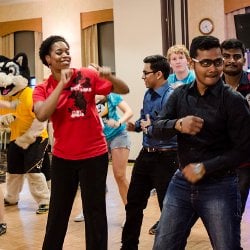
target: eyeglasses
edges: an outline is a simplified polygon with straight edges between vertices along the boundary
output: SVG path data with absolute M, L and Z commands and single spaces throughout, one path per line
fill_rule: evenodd
M 143 71 L 142 73 L 144 77 L 148 75 L 148 74 L 155 73 L 154 71 Z
M 234 61 L 237 61 L 241 59 L 242 57 L 242 55 L 240 54 L 231 54 L 223 53 L 222 55 L 225 61 L 226 60 L 230 60 L 232 57 Z
M 209 67 L 213 64 L 215 67 L 219 67 L 223 65 L 223 63 L 224 59 L 222 58 L 218 58 L 214 60 L 208 59 L 199 60 L 194 58 L 192 58 L 193 61 L 198 63 L 203 67 Z

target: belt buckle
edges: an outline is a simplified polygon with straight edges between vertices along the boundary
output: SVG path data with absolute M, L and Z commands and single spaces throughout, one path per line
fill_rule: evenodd
M 146 151 L 150 153 L 151 152 L 156 152 L 157 150 L 157 149 L 152 147 L 148 147 L 147 146 Z

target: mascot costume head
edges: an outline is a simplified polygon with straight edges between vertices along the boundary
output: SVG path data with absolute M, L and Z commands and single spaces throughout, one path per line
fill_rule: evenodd
M 28 65 L 28 60 L 26 54 L 22 53 L 18 53 L 13 59 L 8 59 L 8 58 L 4 56 L 0 56 L 0 90 L 1 96 L 5 97 L 6 96 L 14 96 L 20 91 L 29 86 L 30 80 L 30 71 Z

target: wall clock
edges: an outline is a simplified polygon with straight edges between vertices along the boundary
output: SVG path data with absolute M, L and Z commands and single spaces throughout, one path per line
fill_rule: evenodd
M 214 28 L 214 25 L 213 21 L 209 18 L 203 18 L 199 23 L 199 30 L 202 34 L 206 35 L 211 34 Z

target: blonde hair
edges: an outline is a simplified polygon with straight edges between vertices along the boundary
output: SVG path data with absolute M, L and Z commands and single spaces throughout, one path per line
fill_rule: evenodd
M 167 52 L 167 56 L 166 56 L 169 63 L 170 61 L 170 57 L 173 53 L 178 54 L 184 54 L 188 60 L 190 57 L 189 52 L 185 45 L 175 45 L 171 47 L 170 47 Z

